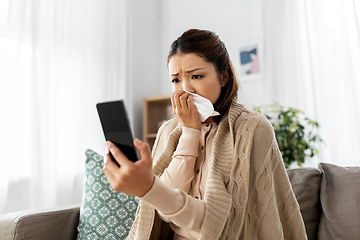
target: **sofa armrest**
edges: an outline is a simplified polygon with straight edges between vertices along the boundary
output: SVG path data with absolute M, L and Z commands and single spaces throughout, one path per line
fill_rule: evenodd
M 8 213 L 0 216 L 0 235 L 2 240 L 12 240 L 27 239 L 32 240 L 51 239 L 72 240 L 77 238 L 77 227 L 79 219 L 80 205 L 73 205 L 70 206 L 40 210 L 32 210 Z

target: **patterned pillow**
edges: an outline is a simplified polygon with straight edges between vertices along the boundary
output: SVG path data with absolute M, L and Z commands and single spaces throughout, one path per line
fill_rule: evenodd
M 103 157 L 97 153 L 89 149 L 85 151 L 86 156 L 85 173 L 83 197 L 80 212 L 80 218 L 78 226 L 78 234 L 77 239 L 125 239 L 129 233 L 131 227 L 134 220 L 138 204 L 138 200 L 134 197 L 114 191 L 111 187 L 103 171 Z

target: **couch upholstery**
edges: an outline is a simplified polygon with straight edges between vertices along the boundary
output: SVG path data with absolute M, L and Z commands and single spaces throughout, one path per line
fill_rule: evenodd
M 10 213 L 0 216 L 0 240 L 22 240 L 24 239 L 29 240 L 47 240 L 52 239 L 57 240 L 67 240 L 76 239 L 77 233 L 77 227 L 79 219 L 80 207 L 79 205 L 71 205 L 73 206 L 68 206 L 57 208 L 38 210 L 23 211 Z
M 342 167 L 330 164 L 319 163 L 319 169 L 311 168 L 307 168 L 291 169 L 287 171 L 295 194 L 300 206 L 306 229 L 309 240 L 317 239 L 326 240 L 338 239 L 341 240 L 360 240 L 360 167 Z
M 340 167 L 335 165 L 320 163 L 318 169 L 314 168 L 300 168 L 287 170 L 293 189 L 298 200 L 309 240 L 315 239 L 326 240 L 336 239 L 347 240 L 353 240 L 360 239 L 360 167 Z M 0 237 L 5 240 L 22 239 L 38 240 L 41 239 L 76 239 L 76 232 L 79 216 L 79 205 L 57 209 L 37 211 L 26 211 L 6 214 L 0 217 Z
M 320 187 L 322 174 L 319 169 L 311 168 L 300 168 L 294 169 L 287 170 L 289 178 L 292 184 L 293 190 L 299 203 L 301 211 L 305 225 L 307 234 L 309 240 L 316 239 L 317 234 L 318 230 L 321 213 L 320 192 Z

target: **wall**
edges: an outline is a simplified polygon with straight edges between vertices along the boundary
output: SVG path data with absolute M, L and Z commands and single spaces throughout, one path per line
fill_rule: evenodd
M 251 0 L 253 1 L 243 0 L 238 1 L 230 0 L 221 1 L 211 0 L 196 0 L 198 1 L 185 0 L 180 2 L 173 0 L 163 0 L 162 3 L 163 8 L 162 13 L 163 22 L 161 38 L 162 40 L 161 50 L 162 62 L 161 61 L 162 75 L 161 81 L 162 83 L 161 93 L 167 93 L 171 92 L 171 87 L 166 66 L 166 59 L 169 48 L 172 42 L 185 31 L 191 28 L 207 29 L 216 32 L 225 44 L 228 50 L 234 65 L 236 64 L 236 51 L 238 44 L 257 38 L 261 38 L 263 33 L 261 9 L 261 0 Z M 239 94 L 239 101 L 249 106 L 257 105 L 266 100 L 263 96 L 263 81 L 254 81 L 241 83 L 241 90 Z
M 160 94 L 159 87 L 160 82 L 159 65 L 160 60 L 159 55 L 160 50 L 161 22 L 161 11 L 162 7 L 159 0 L 133 0 L 128 2 L 129 19 L 128 20 L 129 28 L 128 37 L 128 60 L 129 58 L 128 72 L 129 86 L 127 99 L 128 101 L 127 105 L 129 113 L 129 117 L 132 123 L 135 137 L 142 139 L 142 112 L 143 98 L 146 97 Z
M 207 29 L 216 32 L 225 44 L 235 65 L 235 60 L 237 45 L 256 38 L 261 38 L 263 34 L 263 27 L 261 11 L 261 0 L 242 0 L 238 1 L 232 0 L 219 1 L 211 0 L 183 0 L 179 5 L 179 1 L 171 0 L 135 0 L 129 2 L 129 70 L 128 77 L 131 82 L 130 87 L 129 103 L 130 115 L 136 137 L 142 137 L 142 99 L 147 96 L 172 93 L 172 90 L 168 75 L 166 60 L 171 43 L 186 30 L 192 28 Z M 264 81 L 242 82 L 239 94 L 239 102 L 243 103 L 248 107 L 256 106 L 268 101 L 269 96 L 264 95 Z

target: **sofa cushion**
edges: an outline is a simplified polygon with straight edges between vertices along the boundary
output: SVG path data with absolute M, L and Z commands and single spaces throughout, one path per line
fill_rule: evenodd
M 23 239 L 30 240 L 48 239 L 55 240 L 72 240 L 76 238 L 77 234 L 76 228 L 79 220 L 79 205 L 76 204 L 71 206 L 53 207 L 49 209 L 37 209 L 14 212 L 8 213 L 0 216 L 0 240 L 19 240 Z
M 294 192 L 298 202 L 299 202 L 300 209 L 305 225 L 307 235 L 309 240 L 317 239 L 318 227 L 319 222 L 321 214 L 320 195 L 321 171 L 315 168 L 298 168 L 287 170 L 288 175 Z
M 129 233 L 131 227 L 134 220 L 138 203 L 137 199 L 128 195 L 114 191 L 111 187 L 103 171 L 103 157 L 97 153 L 91 150 L 87 150 L 86 153 L 85 173 L 83 197 L 80 212 L 80 218 L 78 228 L 78 239 L 125 239 Z
M 318 168 L 323 171 L 323 175 L 321 185 L 321 189 L 320 198 L 323 210 L 323 214 L 321 216 L 319 227 L 319 232 L 318 236 L 320 240 L 324 239 L 328 240 L 335 239 L 347 240 L 360 239 L 360 167 L 342 167 L 330 164 L 320 163 Z

